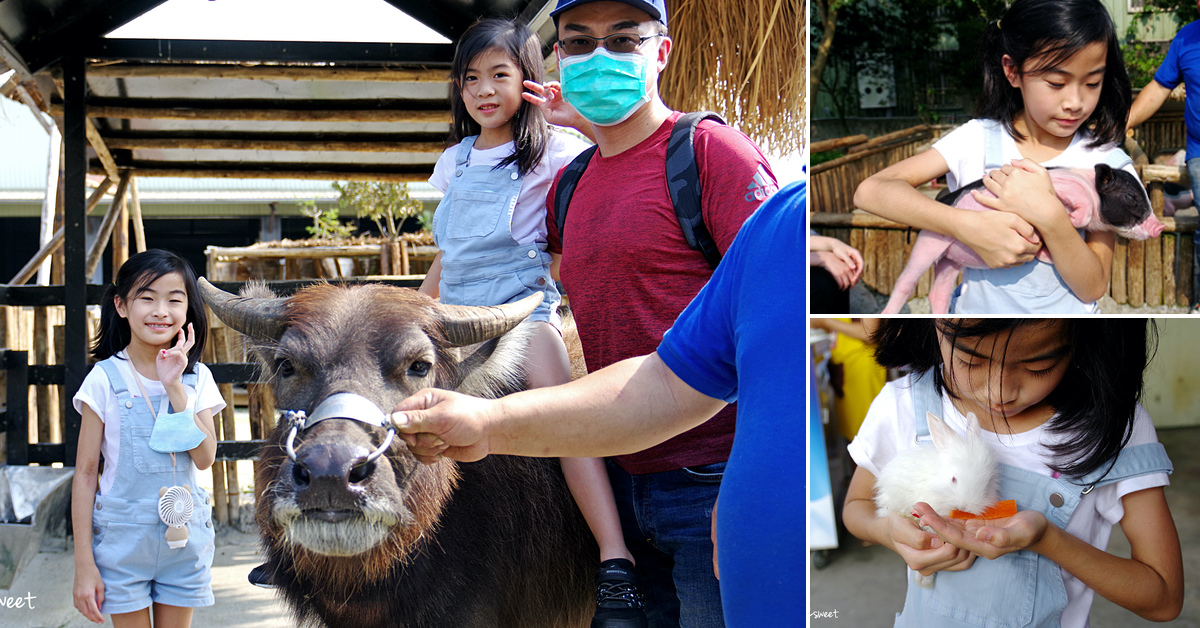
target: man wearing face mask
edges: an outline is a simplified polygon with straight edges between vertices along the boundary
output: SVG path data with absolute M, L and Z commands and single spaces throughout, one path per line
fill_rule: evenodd
M 552 14 L 559 38 L 555 46 L 562 84 L 525 84 L 542 97 L 526 94 L 527 99 L 540 104 L 550 123 L 582 129 L 599 145 L 572 194 L 561 237 L 552 209 L 558 182 L 547 195 L 550 253 L 561 253 L 560 276 L 574 312 L 589 372 L 656 350 L 671 324 L 712 275 L 712 266 L 686 240 L 670 196 L 665 165 L 668 139 L 681 113 L 667 107 L 658 94 L 657 82 L 671 51 L 665 0 L 560 0 Z M 607 465 L 628 548 L 633 553 L 650 627 L 723 627 L 718 581 L 713 572 L 712 513 L 734 434 L 735 406 L 729 406 L 704 424 L 652 448 L 610 459 Z M 695 130 L 694 148 L 700 183 L 702 221 L 723 254 L 748 216 L 778 187 L 766 158 L 748 137 L 731 127 L 706 119 Z

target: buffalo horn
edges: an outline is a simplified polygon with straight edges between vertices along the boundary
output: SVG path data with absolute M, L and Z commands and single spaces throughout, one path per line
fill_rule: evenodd
M 200 292 L 205 302 L 226 325 L 251 338 L 262 341 L 276 341 L 283 335 L 287 298 L 254 298 L 235 295 L 215 287 L 201 276 L 198 281 Z
M 467 306 L 439 305 L 438 310 L 448 340 L 452 346 L 465 346 L 482 342 L 502 335 L 515 327 L 535 310 L 542 300 L 543 293 L 538 292 L 518 301 L 496 306 Z

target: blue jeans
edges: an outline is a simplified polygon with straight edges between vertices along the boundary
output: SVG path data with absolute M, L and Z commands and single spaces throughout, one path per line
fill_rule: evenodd
M 713 545 L 711 541 L 712 509 L 718 495 L 725 462 L 651 474 L 631 475 L 609 460 L 608 470 L 627 546 L 635 558 L 650 628 L 724 628 L 718 582 L 713 572 Z
M 1195 157 L 1186 160 L 1186 165 L 1191 183 L 1191 187 L 1193 194 L 1193 202 L 1196 207 L 1200 208 L 1200 157 Z M 1194 273 L 1193 294 L 1200 294 L 1200 230 L 1193 232 L 1194 252 L 1195 259 L 1194 264 Z

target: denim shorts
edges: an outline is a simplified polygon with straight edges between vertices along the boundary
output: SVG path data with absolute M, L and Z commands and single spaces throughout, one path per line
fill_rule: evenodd
M 168 526 L 158 519 L 157 501 L 120 504 L 97 496 L 97 507 L 93 512 L 93 555 L 105 586 L 101 611 L 110 615 L 137 611 L 149 607 L 153 603 L 184 607 L 200 607 L 214 604 L 211 582 L 211 568 L 215 549 L 213 524 L 206 496 L 193 493 L 194 513 L 187 525 L 189 536 L 185 548 L 169 549 L 165 537 Z

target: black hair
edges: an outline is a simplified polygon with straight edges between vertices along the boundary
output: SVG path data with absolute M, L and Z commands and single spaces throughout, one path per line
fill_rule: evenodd
M 1046 426 L 1051 433 L 1071 435 L 1060 443 L 1048 447 L 1055 457 L 1048 466 L 1068 476 L 1083 476 L 1113 462 L 1130 437 L 1136 406 L 1141 398 L 1145 369 L 1154 353 L 1157 342 L 1157 327 L 1147 319 L 1090 317 L 1063 319 L 914 319 L 885 319 L 872 338 L 876 346 L 876 359 L 884 368 L 910 369 L 915 372 L 932 371 L 936 389 L 958 398 L 944 380 L 942 356 L 938 340 L 939 331 L 953 343 L 960 338 L 978 338 L 1010 330 L 1019 334 L 1021 328 L 1061 320 L 1069 355 L 1070 364 L 1060 383 L 1045 400 L 1057 413 Z
M 204 349 L 208 328 L 206 309 L 198 288 L 196 275 L 190 263 L 175 253 L 159 249 L 148 249 L 129 258 L 119 269 L 113 283 L 108 286 L 102 299 L 99 329 L 91 350 L 92 357 L 98 361 L 111 357 L 128 346 L 131 340 L 131 331 L 128 320 L 120 316 L 115 305 L 116 298 L 127 301 L 161 277 L 170 273 L 177 273 L 182 277 L 187 295 L 187 314 L 185 324 L 193 324 L 194 343 L 188 354 L 188 362 L 185 372 L 192 372 Z
M 1096 147 L 1111 143 L 1121 146 L 1125 138 L 1125 126 L 1132 99 L 1131 88 L 1115 27 L 1107 10 L 1099 0 L 1016 0 L 1000 20 L 986 25 L 981 44 L 983 85 L 976 112 L 978 117 L 998 120 L 1013 138 L 1019 141 L 1026 139 L 1014 128 L 1013 119 L 1024 107 L 1021 92 L 1007 81 L 1001 59 L 1008 54 L 1020 74 L 1034 74 L 1062 63 L 1088 45 L 1099 42 L 1107 44 L 1106 68 L 1097 107 L 1081 127 L 1090 129 L 1093 136 L 1087 146 Z M 1026 65 L 1033 57 L 1040 57 L 1035 68 Z
M 464 32 L 456 47 L 451 73 L 450 94 L 452 113 L 451 144 L 481 132 L 481 127 L 469 114 L 462 97 L 462 88 L 468 68 L 478 55 L 492 49 L 497 49 L 509 55 L 519 67 L 522 79 L 541 83 L 543 79 L 543 63 L 539 40 L 525 24 L 517 20 L 488 18 L 477 21 Z M 530 173 L 544 158 L 550 131 L 539 107 L 523 99 L 512 121 L 514 152 L 495 166 L 501 169 L 515 162 L 521 176 Z

